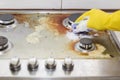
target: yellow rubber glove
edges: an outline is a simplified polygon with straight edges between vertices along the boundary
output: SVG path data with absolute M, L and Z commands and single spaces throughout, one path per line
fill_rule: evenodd
M 79 22 L 87 17 L 88 17 L 87 27 L 90 28 L 92 28 L 98 30 L 115 30 L 120 31 L 120 10 L 117 11 L 112 13 L 108 13 L 98 9 L 91 9 L 91 10 L 86 12 L 80 16 L 80 17 L 76 19 L 75 23 L 79 23 Z

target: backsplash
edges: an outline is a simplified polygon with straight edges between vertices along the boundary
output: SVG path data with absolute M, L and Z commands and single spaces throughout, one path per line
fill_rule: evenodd
M 1 0 L 0 5 L 0 9 L 89 9 L 93 8 L 106 9 L 120 9 L 120 4 L 119 6 L 120 0 L 48 0 L 50 1 L 46 0 Z

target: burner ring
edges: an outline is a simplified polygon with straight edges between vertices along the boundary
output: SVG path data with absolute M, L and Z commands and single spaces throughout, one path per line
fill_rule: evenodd
M 79 51 L 84 53 L 85 51 L 85 53 L 88 52 L 95 50 L 95 45 L 93 43 L 92 46 L 90 49 L 86 50 L 80 47 L 80 43 L 78 43 L 80 42 L 76 43 L 75 48 L 76 51 Z
M 65 18 L 67 19 L 64 19 L 62 23 L 65 28 L 70 29 L 71 29 L 71 25 L 74 23 L 70 21 L 69 18 Z
M 62 23 L 65 28 L 70 29 L 71 29 L 73 24 L 74 24 L 76 19 L 82 14 L 78 13 L 75 13 L 73 14 L 72 14 L 63 20 L 63 23 Z
M 0 36 L 0 55 L 3 54 L 12 48 L 12 44 L 10 43 L 6 37 L 2 36 Z
M 91 39 L 89 38 L 82 38 L 79 43 L 78 41 L 75 45 L 75 50 L 77 51 L 84 52 L 82 53 L 86 52 L 84 53 L 89 52 L 95 50 L 95 46 Z
M 12 48 L 13 48 L 13 44 L 12 43 L 8 41 L 8 46 L 6 46 L 6 49 L 2 50 L 0 50 L 0 55 L 2 55 L 6 53 Z

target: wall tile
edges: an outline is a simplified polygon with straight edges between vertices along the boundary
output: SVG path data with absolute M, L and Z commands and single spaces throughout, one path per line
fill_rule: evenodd
M 30 8 L 35 9 L 60 9 L 61 7 L 61 0 L 1 0 L 0 3 L 0 8 L 3 9 L 32 9 Z
M 120 0 L 62 0 L 62 9 L 89 9 L 94 8 L 107 9 L 120 9 Z

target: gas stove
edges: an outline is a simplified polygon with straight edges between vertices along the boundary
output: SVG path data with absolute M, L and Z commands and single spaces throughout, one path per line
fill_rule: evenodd
M 115 39 L 114 33 L 111 31 L 92 31 L 90 34 L 86 33 L 82 35 L 76 34 L 72 34 L 71 31 L 69 30 L 69 26 L 73 23 L 76 17 L 82 14 L 82 12 L 78 10 L 77 13 L 73 18 L 72 14 L 76 12 L 62 11 L 1 11 L 0 18 L 0 72 L 0 79 L 6 80 L 10 79 L 27 80 L 47 79 L 64 80 L 68 80 L 66 79 L 72 80 L 76 79 L 77 80 L 81 79 L 84 80 L 88 79 L 89 80 L 95 79 L 99 80 L 99 79 L 103 80 L 110 79 L 119 80 L 120 78 L 120 70 L 119 68 L 120 64 L 119 60 L 120 52 L 119 44 L 118 43 Z M 72 38 L 75 37 L 75 39 L 71 39 L 71 34 Z

